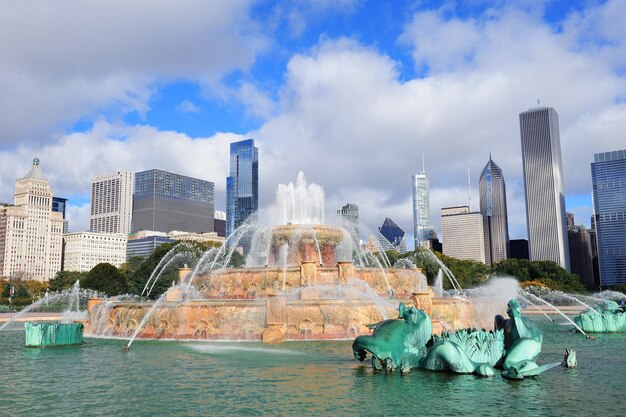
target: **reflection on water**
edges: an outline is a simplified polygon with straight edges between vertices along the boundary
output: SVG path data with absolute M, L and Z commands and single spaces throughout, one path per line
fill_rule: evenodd
M 370 367 L 353 359 L 349 342 L 291 342 L 280 345 L 245 343 L 136 342 L 130 352 L 121 352 L 121 341 L 92 339 L 82 348 L 25 349 L 23 332 L 0 333 L 0 369 L 4 370 L 0 390 L 0 415 L 123 415 L 127 416 L 176 415 L 306 415 L 339 416 L 350 414 L 373 415 L 534 415 L 621 415 L 626 382 L 626 358 L 621 354 L 626 335 L 599 335 L 597 340 L 587 340 L 561 326 L 537 319 L 545 329 L 545 339 L 539 364 L 560 361 L 566 347 L 577 349 L 579 365 L 576 369 L 555 368 L 536 378 L 517 382 L 502 379 L 419 371 L 407 375 L 374 373 Z

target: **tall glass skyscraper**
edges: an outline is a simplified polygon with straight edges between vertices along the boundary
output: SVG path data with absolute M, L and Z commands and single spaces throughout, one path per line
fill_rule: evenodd
M 563 186 L 558 114 L 553 108 L 535 108 L 519 114 L 526 204 L 530 260 L 548 260 L 553 261 L 569 271 L 570 267 L 566 225 L 565 204 Z
M 492 160 L 490 155 L 489 160 L 482 172 L 480 176 L 479 184 L 480 204 L 480 212 L 483 217 L 483 223 L 485 230 L 485 257 L 487 266 L 508 258 L 508 246 L 509 238 L 508 227 L 505 180 L 502 171 L 498 165 Z
M 421 172 L 412 176 L 413 213 L 414 239 L 414 247 L 418 248 L 422 242 L 427 240 L 437 238 L 434 229 L 430 224 L 429 181 L 426 172 Z
M 348 203 L 341 208 L 337 210 L 337 219 L 339 227 L 346 229 L 350 234 L 354 242 L 358 244 L 360 239 L 359 224 L 359 208 L 356 204 Z
M 610 152 L 595 154 L 594 161 L 591 165 L 597 244 L 599 273 L 601 286 L 626 285 L 626 154 L 626 150 Z
M 135 179 L 132 224 L 132 231 L 148 230 L 164 232 L 166 233 L 174 230 L 188 232 L 212 232 L 214 216 L 214 183 L 190 177 L 156 169 L 135 173 Z
M 230 175 L 226 180 L 226 190 L 227 194 L 226 209 L 226 235 L 230 236 L 234 230 L 235 230 L 245 222 L 247 218 L 258 210 L 258 148 L 254 146 L 254 139 L 248 139 L 230 144 Z

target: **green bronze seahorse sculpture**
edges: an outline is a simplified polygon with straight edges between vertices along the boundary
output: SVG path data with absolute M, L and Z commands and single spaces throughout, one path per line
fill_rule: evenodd
M 608 333 L 619 332 L 626 332 L 626 313 L 623 308 L 619 306 L 616 302 L 609 300 L 604 300 L 597 304 L 593 309 L 587 310 L 574 317 L 574 322 L 585 332 L 591 333 L 593 332 L 597 333 L 604 332 Z
M 420 368 L 437 371 L 449 371 L 457 373 L 471 373 L 481 376 L 495 376 L 495 369 L 501 369 L 503 377 L 509 379 L 522 379 L 527 376 L 534 376 L 561 364 L 561 362 L 540 366 L 534 363 L 540 352 L 544 333 L 529 319 L 522 317 L 519 302 L 511 299 L 507 305 L 508 320 L 496 315 L 494 331 L 468 329 L 460 330 L 455 333 L 444 332 L 441 336 L 434 335 L 431 340 L 432 323 L 426 312 L 400 303 L 398 319 L 386 320 L 371 326 L 374 330 L 373 335 L 356 337 L 352 346 L 354 357 L 362 362 L 371 352 L 373 368 L 380 370 L 408 372 L 411 368 Z M 570 351 L 575 356 L 575 352 Z
M 507 307 L 508 320 L 503 319 L 501 316 L 496 316 L 495 323 L 496 328 L 504 330 L 504 339 L 505 354 L 500 362 L 496 366 L 503 369 L 502 376 L 508 379 L 522 379 L 527 376 L 532 376 L 537 375 L 553 367 L 560 365 L 560 363 L 555 363 L 539 366 L 534 362 L 541 351 L 543 336 L 543 331 L 530 320 L 521 316 L 521 309 L 517 300 L 513 299 L 508 302 Z
M 399 318 L 386 320 L 369 326 L 374 329 L 373 335 L 359 336 L 354 340 L 352 347 L 354 357 L 360 361 L 364 361 L 368 352 L 372 354 L 372 366 L 378 370 L 383 369 L 389 372 L 399 370 L 404 373 L 419 365 L 419 361 L 426 353 L 425 345 L 431 337 L 432 329 L 432 323 L 430 317 L 423 311 L 417 309 L 411 305 L 399 304 Z

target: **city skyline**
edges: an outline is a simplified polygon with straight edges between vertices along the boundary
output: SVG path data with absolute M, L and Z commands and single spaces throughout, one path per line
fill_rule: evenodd
M 90 179 L 95 175 L 127 168 L 136 172 L 156 168 L 216 182 L 216 208 L 225 209 L 229 144 L 252 136 L 264 157 L 260 162 L 259 206 L 262 210 L 271 204 L 277 184 L 287 182 L 300 170 L 325 189 L 329 209 L 351 201 L 360 206 L 362 226 L 374 232 L 382 218 L 391 217 L 412 237 L 411 193 L 402 179 L 418 171 L 423 153 L 429 161 L 431 223 L 439 230 L 439 208 L 464 203 L 466 168 L 479 172 L 478 163 L 489 148 L 506 174 L 511 238 L 526 237 L 521 157 L 515 115 L 537 102 L 559 109 L 567 209 L 587 224 L 591 213 L 590 175 L 579 167 L 591 162 L 595 153 L 621 148 L 619 143 L 626 128 L 625 83 L 626 37 L 622 22 L 626 6 L 617 0 L 598 3 L 569 2 L 470 4 L 366 2 L 300 2 L 283 5 L 268 3 L 185 4 L 186 14 L 173 14 L 167 5 L 153 5 L 150 16 L 121 2 L 111 14 L 108 5 L 67 4 L 51 8 L 34 27 L 30 18 L 35 4 L 25 1 L 8 5 L 6 15 L 16 17 L 0 26 L 1 39 L 16 40 L 6 47 L 0 74 L 6 98 L 0 113 L 0 202 L 10 202 L 13 181 L 35 155 L 43 159 L 56 193 L 69 199 L 67 213 L 71 231 L 88 230 Z M 110 31 L 118 14 L 126 16 L 138 42 L 126 43 L 127 30 Z M 84 41 L 85 22 L 95 13 L 102 18 L 88 28 L 97 44 Z M 172 40 L 155 54 L 152 46 L 165 36 Z M 476 185 L 471 200 L 479 201 Z M 199 25 L 198 31 L 182 30 Z

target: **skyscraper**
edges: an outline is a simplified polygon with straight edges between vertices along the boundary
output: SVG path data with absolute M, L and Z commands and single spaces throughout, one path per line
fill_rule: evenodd
M 552 108 L 538 108 L 519 113 L 526 203 L 529 252 L 531 260 L 552 260 L 569 271 L 570 267 L 566 223 L 558 117 L 557 112 Z
M 383 251 L 394 250 L 404 254 L 407 250 L 406 239 L 406 234 L 391 218 L 386 218 L 382 226 L 378 228 L 379 236 L 378 236 L 380 245 Z
M 430 224 L 429 180 L 426 173 L 424 169 L 421 172 L 412 176 L 413 215 L 414 239 L 414 247 L 416 248 L 428 240 L 436 238 L 434 228 Z
M 133 210 L 133 202 L 134 174 L 130 171 L 117 171 L 112 173 L 97 176 L 92 179 L 90 230 L 94 232 L 119 233 L 127 235 L 131 233 L 131 225 Z
M 341 208 L 337 210 L 337 219 L 339 227 L 346 229 L 351 235 L 354 242 L 358 243 L 360 239 L 359 224 L 359 208 L 356 204 L 348 203 Z
M 63 218 L 61 213 L 52 211 L 52 192 L 49 182 L 42 174 L 39 164 L 39 158 L 34 158 L 32 167 L 24 177 L 16 181 L 16 188 L 14 198 L 14 205 L 0 207 L 0 276 L 6 277 L 22 274 L 23 278 L 47 281 L 52 278 L 61 268 L 63 225 Z
M 230 144 L 230 175 L 226 180 L 227 195 L 226 220 L 226 235 L 230 236 L 232 232 L 244 223 L 249 216 L 258 210 L 258 148 L 254 146 L 254 139 L 248 139 Z
M 53 195 L 52 202 L 52 211 L 61 213 L 64 220 L 64 225 L 63 232 L 67 234 L 69 225 L 66 217 L 66 213 L 67 203 L 68 199 L 59 197 L 54 197 Z
M 470 212 L 469 206 L 461 206 L 457 207 L 441 208 L 441 223 L 444 254 L 459 259 L 472 260 L 485 263 L 486 259 L 485 252 L 485 229 L 483 223 L 483 216 L 478 212 Z
M 593 192 L 595 224 L 597 240 L 598 265 L 601 285 L 609 286 L 626 284 L 626 149 L 612 152 L 599 153 L 594 155 L 594 161 L 591 165 Z
M 485 263 L 489 265 L 497 263 L 504 259 L 508 259 L 508 248 L 509 238 L 508 227 L 505 180 L 502 171 L 496 163 L 492 160 L 490 155 L 489 160 L 485 167 L 481 173 L 479 183 L 480 205 L 480 212 L 483 217 L 483 225 L 485 229 Z
M 174 230 L 188 232 L 212 232 L 214 215 L 214 182 L 207 181 L 169 172 L 156 169 L 135 173 L 134 202 L 132 228 L 133 232 L 144 230 L 158 231 L 167 233 Z

